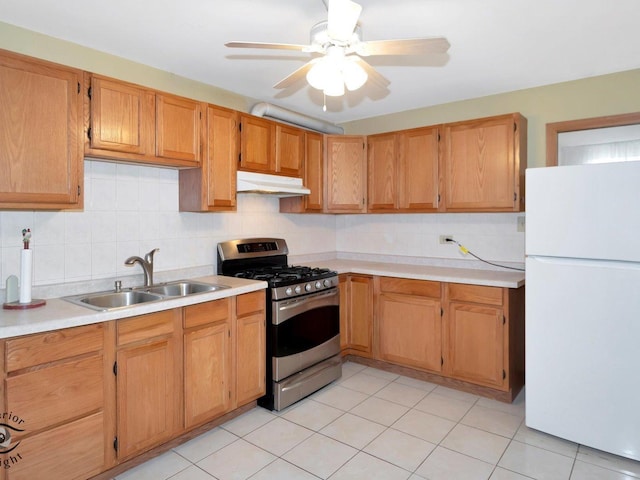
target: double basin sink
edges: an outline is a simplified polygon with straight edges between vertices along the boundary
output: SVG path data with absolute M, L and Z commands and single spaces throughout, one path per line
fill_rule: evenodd
M 63 298 L 72 303 L 96 310 L 107 311 L 140 305 L 145 303 L 217 291 L 230 288 L 228 285 L 213 284 L 183 280 L 155 285 L 103 292 L 91 293 L 71 296 Z

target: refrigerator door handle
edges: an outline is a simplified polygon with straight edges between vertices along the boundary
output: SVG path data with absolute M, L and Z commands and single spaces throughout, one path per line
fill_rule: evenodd
M 584 259 L 580 258 L 562 257 L 553 257 L 529 255 L 528 259 L 542 263 L 549 264 L 575 266 L 603 268 L 611 268 L 627 270 L 640 270 L 640 262 L 631 262 L 611 260 Z

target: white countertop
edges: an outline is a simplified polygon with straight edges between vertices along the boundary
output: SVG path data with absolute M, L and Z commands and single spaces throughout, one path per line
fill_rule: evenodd
M 214 275 L 196 278 L 190 280 L 216 284 L 227 285 L 231 288 L 210 292 L 197 294 L 186 297 L 175 297 L 160 301 L 147 303 L 110 311 L 98 311 L 71 303 L 65 300 L 55 298 L 46 300 L 46 305 L 35 308 L 19 310 L 0 309 L 0 338 L 6 338 L 67 328 L 120 319 L 155 312 L 247 293 L 267 288 L 267 282 L 249 280 L 232 277 Z
M 312 266 L 324 267 L 342 273 L 351 273 L 425 280 L 511 288 L 519 288 L 525 284 L 525 271 L 507 270 L 502 271 L 496 270 L 471 269 L 437 266 L 401 264 L 397 263 L 385 263 L 355 260 L 337 260 L 311 262 Z

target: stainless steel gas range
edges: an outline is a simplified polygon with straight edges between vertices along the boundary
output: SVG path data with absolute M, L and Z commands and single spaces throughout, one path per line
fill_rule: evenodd
M 270 238 L 252 238 L 218 243 L 218 274 L 266 281 L 269 286 L 267 290 L 266 366 L 267 378 L 267 394 L 258 400 L 259 405 L 272 410 L 281 410 L 341 377 L 338 276 L 336 272 L 327 269 L 288 265 L 288 248 L 284 239 Z

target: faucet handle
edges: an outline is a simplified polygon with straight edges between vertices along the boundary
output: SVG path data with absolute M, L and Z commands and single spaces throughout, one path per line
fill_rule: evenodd
M 152 265 L 155 252 L 159 251 L 161 249 L 157 248 L 155 248 L 146 254 L 145 255 L 145 261 Z

